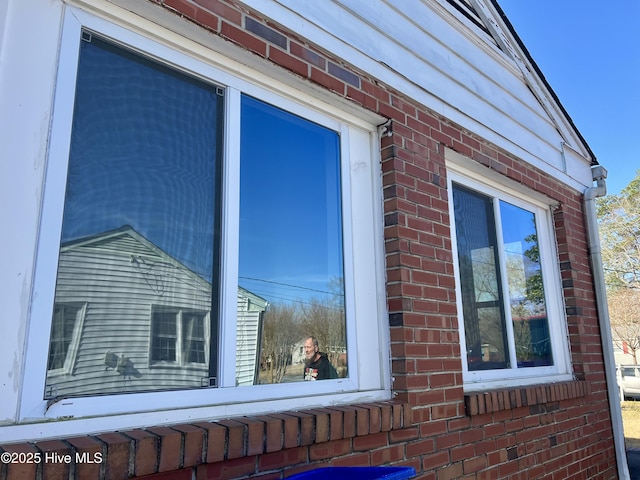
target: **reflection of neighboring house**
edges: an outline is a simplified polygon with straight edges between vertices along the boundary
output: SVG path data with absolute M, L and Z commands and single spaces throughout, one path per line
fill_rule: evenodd
M 304 346 L 305 338 L 294 345 L 292 352 L 292 365 L 300 364 L 304 363 L 306 357 L 304 350 Z
M 59 396 L 208 386 L 213 375 L 209 372 L 211 327 L 211 284 L 170 256 L 129 227 L 119 229 L 68 243 L 61 248 L 47 380 L 47 396 Z M 260 318 L 267 302 L 241 288 L 238 294 L 238 383 L 253 384 L 255 372 Z
M 262 315 L 267 306 L 267 301 L 239 286 L 238 291 L 238 303 L 236 361 L 236 381 L 237 385 L 252 385 L 258 383 L 257 378 L 259 371 L 260 342 L 262 331 Z

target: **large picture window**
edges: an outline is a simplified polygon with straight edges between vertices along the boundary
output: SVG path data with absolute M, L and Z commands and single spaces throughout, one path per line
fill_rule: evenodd
M 81 417 L 160 410 L 178 421 L 183 413 L 192 419 L 196 408 L 209 418 L 214 408 L 242 413 L 389 397 L 388 342 L 384 325 L 384 278 L 379 170 L 374 155 L 379 117 L 364 120 L 298 91 L 293 95 L 275 81 L 279 93 L 252 84 L 257 73 L 235 66 L 231 74 L 114 27 L 110 36 L 83 27 L 90 23 L 110 31 L 109 25 L 77 10 L 65 20 L 71 26 L 62 43 L 63 58 L 77 62 L 77 71 L 60 70 L 43 218 L 44 227 L 37 262 L 36 289 L 46 293 L 34 298 L 33 316 L 50 328 L 30 330 L 34 342 L 47 342 L 49 354 L 31 349 L 27 359 L 29 383 L 22 412 L 30 418 L 68 416 Z M 359 353 L 371 348 L 380 352 L 379 360 L 360 370 Z M 69 305 L 64 311 L 52 305 Z
M 464 372 L 467 385 L 526 378 L 565 372 L 566 368 L 562 331 L 563 325 L 553 260 L 549 211 L 536 202 L 528 202 L 492 186 L 451 172 L 451 196 L 459 294 L 459 304 L 462 320 Z

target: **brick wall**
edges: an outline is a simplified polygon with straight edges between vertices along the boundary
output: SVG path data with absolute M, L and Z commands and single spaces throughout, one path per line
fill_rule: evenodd
M 262 475 L 266 478 L 280 478 L 282 471 L 289 474 L 314 468 L 320 464 L 347 465 L 374 465 L 405 461 L 404 442 L 418 437 L 418 431 L 411 418 L 411 409 L 400 402 L 391 401 L 362 405 L 342 406 L 187 424 L 155 427 L 94 435 L 1 446 L 1 450 L 29 460 L 0 464 L 0 478 L 21 480 L 38 478 L 125 479 L 130 477 L 191 479 L 194 472 L 197 479 L 220 479 Z
M 409 465 L 425 479 L 570 478 L 613 478 L 617 476 L 595 303 L 589 264 L 581 195 L 528 165 L 350 67 L 334 57 L 236 3 L 213 0 L 157 0 L 165 8 L 311 82 L 392 120 L 381 142 L 389 320 L 395 401 L 386 403 L 339 407 L 122 432 L 1 447 L 10 452 L 100 453 L 105 459 L 101 464 L 42 466 L 2 466 L 2 478 L 67 478 L 70 471 L 80 478 L 123 478 L 148 475 L 156 479 L 204 479 L 245 477 L 276 478 L 320 465 Z M 463 393 L 459 336 L 444 156 L 446 146 L 490 169 L 557 200 L 554 217 L 573 366 L 578 379 L 566 383 L 470 394 Z

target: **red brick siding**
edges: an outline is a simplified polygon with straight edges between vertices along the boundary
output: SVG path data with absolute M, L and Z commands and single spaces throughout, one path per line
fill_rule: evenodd
M 229 478 L 285 469 L 310 464 L 361 464 L 362 452 L 372 456 L 366 465 L 403 461 L 405 457 L 402 441 L 417 438 L 417 428 L 412 426 L 411 409 L 399 402 L 391 401 L 377 403 L 294 412 L 179 425 L 158 427 L 97 435 L 2 446 L 0 451 L 18 454 L 29 454 L 35 459 L 37 454 L 42 461 L 3 463 L 0 478 L 23 480 L 37 477 L 37 472 L 41 471 L 44 478 L 90 478 L 125 479 L 130 477 L 161 478 L 175 478 L 164 474 L 170 472 L 190 478 L 193 470 L 199 478 Z M 87 451 L 97 463 L 77 462 L 77 455 Z M 71 462 L 44 460 L 54 455 L 59 459 L 70 455 Z
M 101 478 L 123 478 L 155 474 L 147 478 L 192 478 L 205 479 L 247 477 L 276 478 L 323 465 L 372 465 L 395 464 L 413 466 L 423 479 L 617 478 L 595 303 L 587 249 L 582 196 L 551 177 L 412 101 L 313 45 L 234 2 L 218 0 L 154 0 L 166 8 L 293 73 L 392 120 L 381 142 L 387 287 L 394 395 L 398 401 L 330 408 L 99 435 L 58 441 L 3 446 L 4 451 L 95 451 L 98 447 L 106 459 L 100 467 Z M 463 391 L 449 212 L 444 147 L 449 147 L 496 172 L 557 201 L 554 220 L 570 342 L 571 359 L 578 381 L 465 395 Z M 34 478 L 43 466 L 2 464 L 0 476 L 13 479 Z

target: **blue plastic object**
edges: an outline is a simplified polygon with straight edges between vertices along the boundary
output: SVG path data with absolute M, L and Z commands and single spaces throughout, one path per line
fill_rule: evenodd
M 378 479 L 391 480 L 400 480 L 409 479 L 415 475 L 415 469 L 412 467 L 325 467 L 304 472 L 288 477 L 288 479 L 305 480 L 321 480 L 325 479 L 332 480 L 374 480 Z

